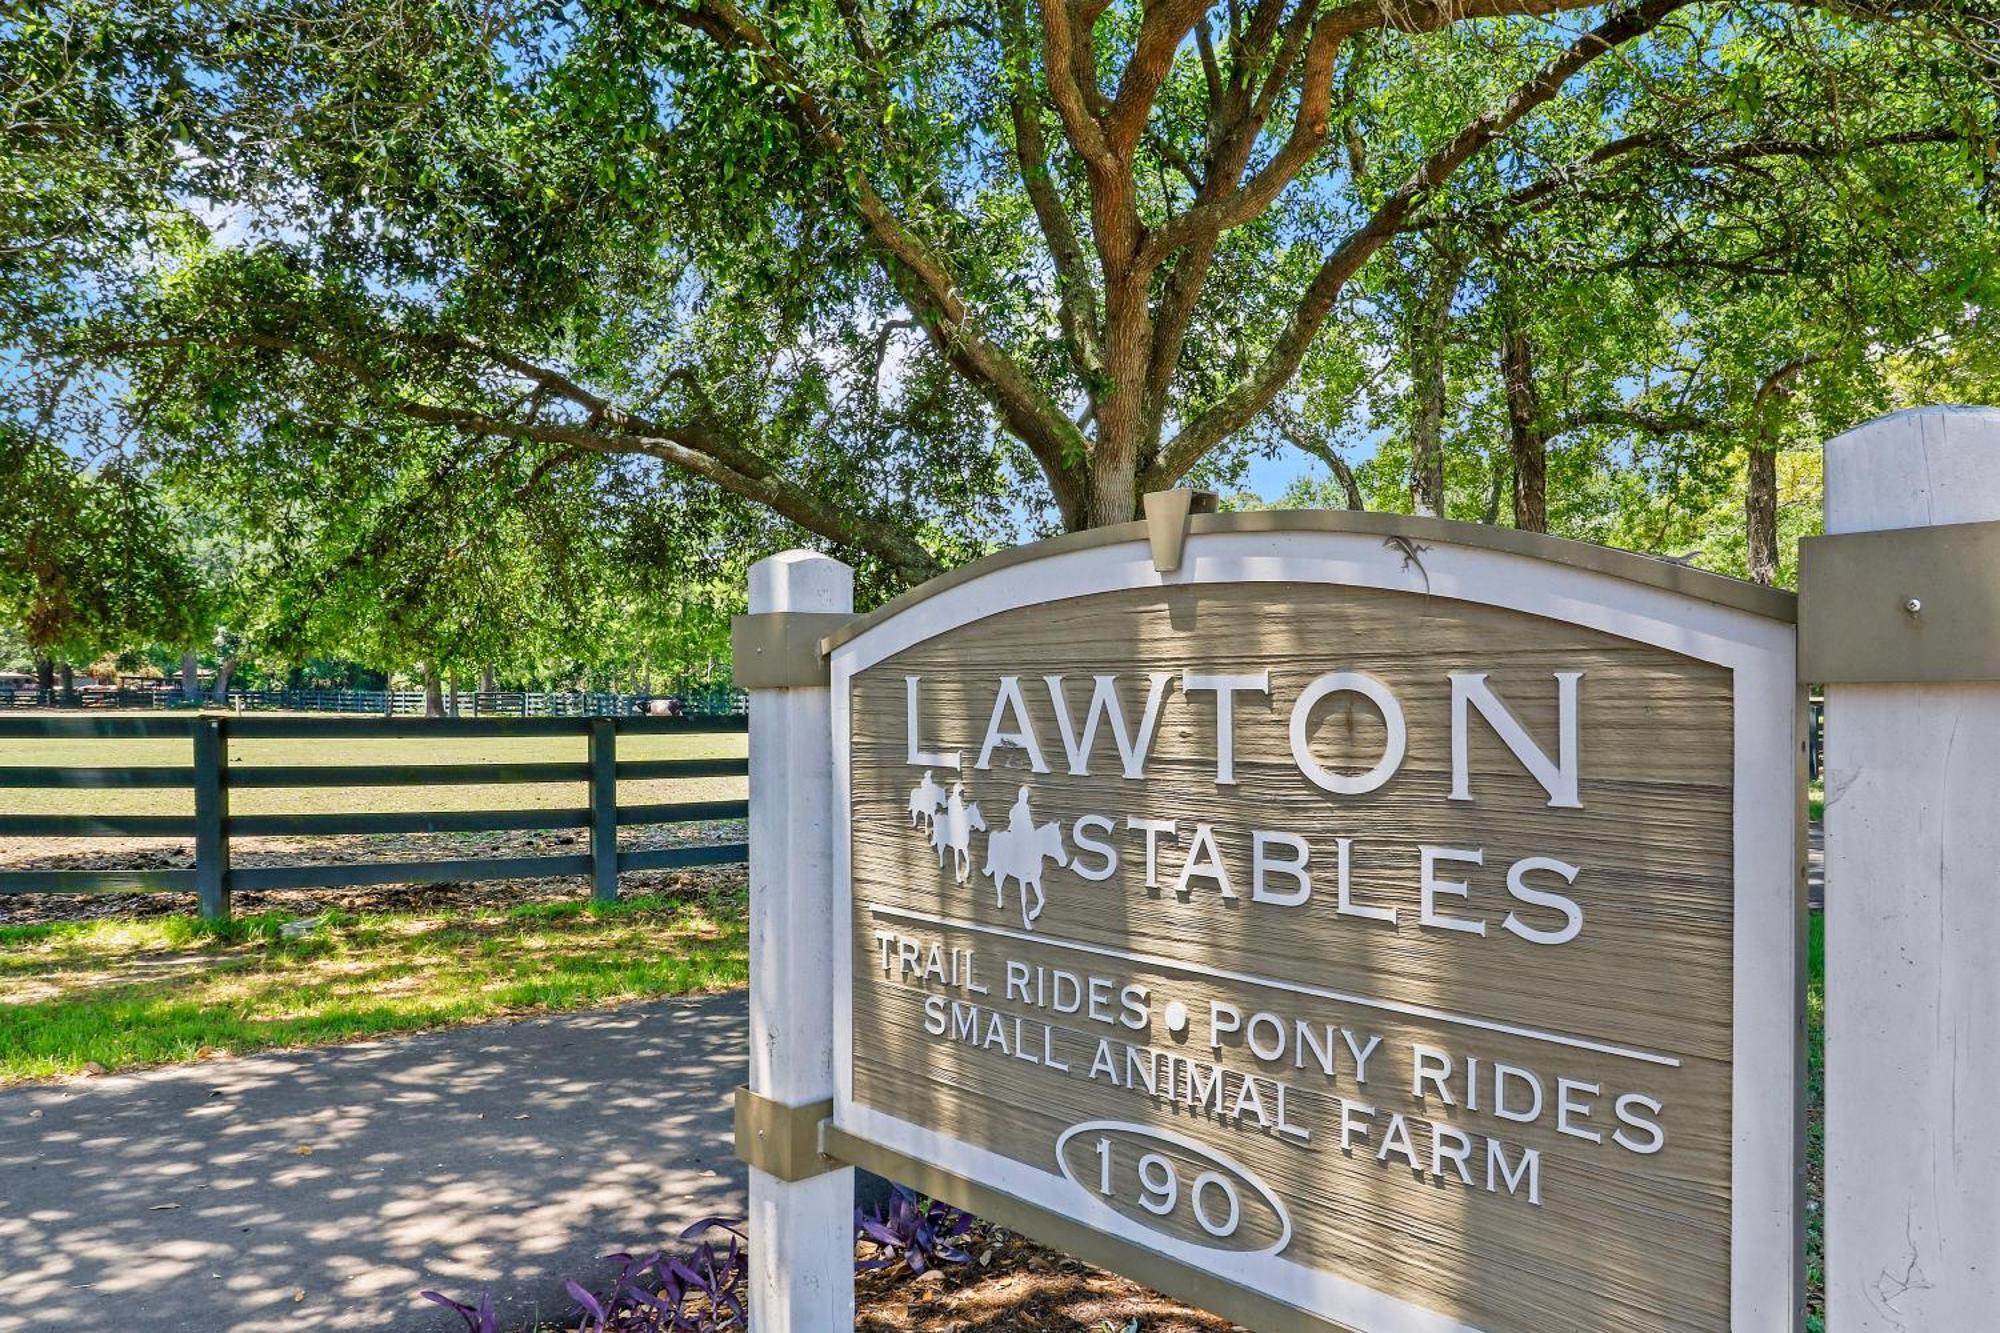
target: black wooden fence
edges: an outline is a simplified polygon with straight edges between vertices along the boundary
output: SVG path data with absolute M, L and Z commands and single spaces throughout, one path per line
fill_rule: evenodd
M 58 815 L 10 813 L 0 795 L 0 838 L 147 837 L 193 839 L 196 864 L 186 869 L 0 871 L 0 894 L 153 891 L 196 892 L 204 918 L 227 918 L 232 891 L 574 876 L 588 877 L 597 902 L 616 900 L 619 872 L 745 862 L 747 843 L 716 843 L 619 851 L 620 827 L 747 818 L 747 800 L 620 805 L 618 781 L 748 776 L 747 758 L 617 760 L 619 735 L 744 732 L 746 718 L 484 718 L 480 719 L 189 717 L 0 717 L 0 789 L 193 789 L 193 815 Z M 444 833 L 589 829 L 589 852 L 576 854 L 231 868 L 230 840 L 245 837 Z M 229 739 L 347 740 L 587 736 L 585 761 L 414 765 L 233 765 L 228 760 Z M 573 808 L 418 812 L 231 815 L 229 792 L 254 788 L 382 788 L 586 782 L 589 804 Z M 144 739 L 164 737 L 191 741 L 190 762 L 184 766 L 5 766 L 6 739 Z
M 712 685 L 651 695 L 593 691 L 519 691 L 465 692 L 447 701 L 463 717 L 570 717 L 647 715 L 652 706 L 672 701 L 684 714 L 698 716 L 741 715 L 747 707 L 747 695 L 726 685 Z M 270 710 L 396 716 L 425 714 L 426 696 L 422 690 L 299 689 L 229 691 L 227 707 L 241 712 Z M 179 684 L 170 682 L 133 686 L 81 685 L 67 692 L 24 685 L 0 685 L 0 710 L 60 709 L 171 710 L 190 706 Z

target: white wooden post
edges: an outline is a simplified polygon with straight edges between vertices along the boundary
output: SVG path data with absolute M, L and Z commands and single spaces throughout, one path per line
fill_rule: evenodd
M 832 1097 L 834 942 L 832 891 L 833 820 L 830 689 L 824 685 L 750 690 L 750 1085 L 753 1092 L 791 1107 Z M 750 1171 L 750 1292 L 753 1324 L 763 1333 L 806 1333 L 853 1328 L 853 1169 L 841 1169 L 789 1183 L 753 1166 Z M 788 551 L 755 564 L 750 572 L 750 612 L 851 613 L 854 571 L 839 561 L 808 551 Z
M 1825 693 L 1828 1326 L 1837 1333 L 1961 1333 L 2000 1326 L 2000 1054 L 2000 682 L 1944 684 L 1829 684 Z M 1831 441 L 1826 448 L 1826 527 L 1829 535 L 2000 520 L 2000 410 L 1926 409 L 1884 417 Z

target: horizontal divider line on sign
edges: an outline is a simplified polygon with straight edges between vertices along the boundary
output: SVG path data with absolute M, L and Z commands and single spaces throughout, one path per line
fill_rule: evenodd
M 150 870 L 33 870 L 0 872 L 0 894 L 46 893 L 95 893 L 161 891 L 193 892 L 196 888 L 195 870 L 189 869 L 154 869 Z
M 966 931 L 1134 963 L 1147 968 L 1234 982 L 1534 1040 L 1674 1068 L 1680 1067 L 1683 1061 L 1670 1055 L 1516 1025 L 1424 1006 L 1384 1000 L 1222 968 L 1191 964 L 1162 956 L 1068 940 L 960 919 L 902 909 L 879 903 L 868 903 L 866 909 L 877 915 L 910 920 L 937 927 Z
M 231 889 L 244 891 L 297 888 L 355 887 L 391 883 L 431 883 L 585 875 L 591 872 L 592 860 L 588 854 L 573 855 L 350 864 L 291 865 L 231 869 L 230 878 Z
M 229 837 L 363 835 L 368 834 L 407 834 L 569 829 L 588 827 L 592 813 L 586 808 L 384 813 L 348 813 L 232 816 L 227 822 Z
M 650 804 L 618 807 L 617 822 L 622 826 L 701 821 L 748 819 L 748 800 Z
M 191 766 L 171 767 L 71 767 L 12 766 L 0 768 L 0 788 L 59 789 L 137 789 L 188 788 L 194 786 L 194 771 Z
M 57 838 L 119 837 L 192 838 L 195 833 L 195 818 L 190 815 L 0 815 L 0 837 Z
M 617 867 L 620 871 L 682 868 L 699 866 L 743 863 L 748 861 L 748 844 L 733 843 L 646 849 L 619 854 Z

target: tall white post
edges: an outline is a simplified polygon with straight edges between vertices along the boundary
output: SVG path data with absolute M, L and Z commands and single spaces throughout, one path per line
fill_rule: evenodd
M 1826 697 L 1827 1278 L 1829 1327 L 1839 1333 L 1959 1333 L 2000 1327 L 2000 829 L 2000 683 L 1989 680 L 1942 684 L 1827 684 Z M 2000 520 L 2000 410 L 1927 409 L 1882 418 L 1831 441 L 1826 448 L 1826 527 L 1829 535 Z M 1938 608 L 1896 603 L 1912 615 L 1936 614 Z
M 752 1092 L 788 1106 L 804 1106 L 834 1095 L 832 1014 L 834 989 L 833 833 L 830 687 L 813 685 L 750 691 L 750 1084 Z M 789 1183 L 753 1166 L 750 1171 L 751 1285 L 752 1322 L 763 1333 L 816 1333 L 853 1328 L 853 1169 L 841 1169 Z M 787 551 L 754 565 L 750 574 L 750 612 L 847 613 L 853 608 L 853 570 L 836 560 L 808 551 Z

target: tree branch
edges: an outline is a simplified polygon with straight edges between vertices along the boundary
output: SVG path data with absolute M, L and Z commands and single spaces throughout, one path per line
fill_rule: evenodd
M 1179 249 L 1208 240 L 1261 214 L 1319 151 L 1327 135 L 1333 69 L 1338 50 L 1347 33 L 1329 18 L 1315 26 L 1305 52 L 1298 106 L 1290 135 L 1268 162 L 1247 182 L 1238 187 L 1235 178 L 1221 183 L 1227 191 L 1204 200 L 1150 233 L 1137 264 L 1145 272 Z M 1260 132 L 1271 102 L 1262 95 L 1226 137 L 1229 149 L 1246 150 Z M 1292 48 L 1290 34 L 1264 90 L 1269 95 L 1286 73 Z
M 259 350 L 297 356 L 347 376 L 374 405 L 416 422 L 451 430 L 471 438 L 499 438 L 559 445 L 605 455 L 636 454 L 650 456 L 765 506 L 803 528 L 836 543 L 869 552 L 907 578 L 919 581 L 938 572 L 936 561 L 909 534 L 893 524 L 842 511 L 786 477 L 767 461 L 713 425 L 692 422 L 670 425 L 651 422 L 616 409 L 558 373 L 469 337 L 459 343 L 580 402 L 595 401 L 603 405 L 602 421 L 612 426 L 506 420 L 475 409 L 450 407 L 405 395 L 352 354 L 273 334 L 249 333 L 222 338 L 176 337 L 124 340 L 95 345 L 88 350 L 101 356 L 200 347 L 216 350 Z M 436 335 L 419 335 L 404 341 L 434 348 L 441 339 Z
M 1347 508 L 1354 511 L 1364 511 L 1366 505 L 1355 474 L 1351 466 L 1331 445 L 1308 430 L 1304 423 L 1291 413 L 1274 408 L 1270 415 L 1283 437 L 1296 448 L 1327 465 L 1343 490 Z
M 1116 176 L 1122 165 L 1111 147 L 1104 128 L 1086 99 L 1086 90 L 1096 93 L 1094 76 L 1087 81 L 1079 75 L 1078 64 L 1085 64 L 1085 73 L 1094 70 L 1094 58 L 1088 53 L 1091 29 L 1102 6 L 1094 12 L 1073 10 L 1068 0 L 1037 0 L 1042 20 L 1045 75 L 1068 140 L 1094 175 Z
M 1144 6 L 1140 31 L 1126 64 L 1105 127 L 1108 147 L 1121 160 L 1129 162 L 1181 45 L 1207 10 L 1209 0 L 1156 0 Z
M 1103 369 L 1103 354 L 1098 326 L 1098 295 L 1094 278 L 1072 221 L 1048 165 L 1048 150 L 1034 94 L 1023 0 L 1006 0 L 1001 14 L 1011 72 L 1009 96 L 1017 162 L 1025 188 L 1056 267 L 1059 311 L 1074 367 L 1087 387 L 1097 379 Z
M 1628 408 L 1594 408 L 1567 413 L 1554 423 L 1551 434 L 1561 434 L 1592 426 L 1602 426 L 1633 430 L 1658 437 L 1697 433 L 1716 429 L 1718 424 L 1714 419 L 1688 411 L 1659 414 Z
M 647 0 L 677 21 L 708 36 L 726 50 L 746 50 L 761 67 L 806 140 L 847 182 L 869 237 L 883 252 L 890 276 L 943 355 L 984 395 L 1007 427 L 1030 449 L 1060 500 L 1075 486 L 1067 475 L 1072 464 L 1085 456 L 1084 437 L 1011 358 L 973 329 L 971 314 L 941 256 L 895 215 L 875 189 L 864 165 L 855 158 L 832 116 L 803 75 L 730 0 L 702 0 L 688 8 L 667 0 Z
M 1576 40 L 1536 76 L 1516 88 L 1503 105 L 1472 122 L 1428 158 L 1381 204 L 1369 221 L 1346 237 L 1324 260 L 1299 304 L 1257 371 L 1206 413 L 1188 425 L 1164 450 L 1145 484 L 1148 490 L 1172 484 L 1216 444 L 1254 420 L 1293 376 L 1347 281 L 1400 229 L 1418 204 L 1462 165 L 1509 130 L 1531 111 L 1552 99 L 1569 79 L 1607 52 L 1651 30 L 1684 5 L 1688 0 L 1647 0 L 1643 4 L 1613 16 Z M 1490 0 L 1474 0 L 1475 9 Z
M 1962 141 L 1965 133 L 1956 127 L 1942 126 L 1881 135 L 1859 140 L 1822 143 L 1808 141 L 1769 139 L 1748 141 L 1704 155 L 1689 151 L 1675 135 L 1664 130 L 1644 131 L 1612 140 L 1502 197 L 1499 208 L 1534 212 L 1554 205 L 1566 188 L 1573 186 L 1592 169 L 1642 151 L 1652 151 L 1663 160 L 1693 171 L 1779 159 L 1824 161 L 1856 152 L 1890 147 L 1930 145 Z M 1415 220 L 1405 225 L 1405 231 L 1420 231 L 1465 221 L 1453 215 Z

